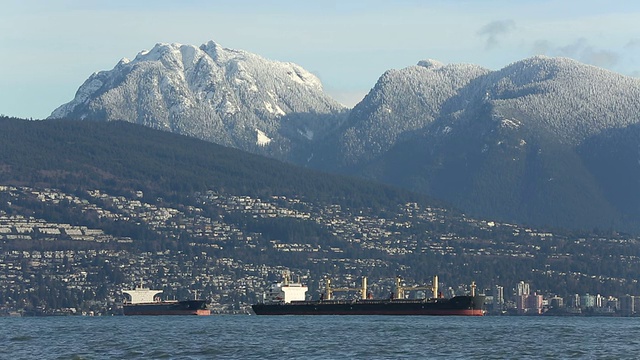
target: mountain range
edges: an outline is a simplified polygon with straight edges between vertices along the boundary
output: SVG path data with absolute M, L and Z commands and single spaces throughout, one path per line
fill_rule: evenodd
M 443 64 L 433 60 L 424 60 L 411 67 L 384 72 L 367 96 L 352 109 L 347 109 L 323 93 L 319 79 L 298 65 L 268 60 L 248 52 L 223 48 L 212 41 L 199 47 L 176 44 L 157 44 L 152 50 L 139 53 L 134 60 L 123 59 L 112 70 L 94 73 L 80 88 L 72 101 L 53 111 L 51 118 L 107 121 L 122 120 L 183 134 L 309 167 L 368 178 L 437 197 L 475 216 L 536 225 L 571 228 L 607 228 L 640 231 L 640 80 L 567 59 L 537 56 L 519 61 L 495 71 L 471 64 Z

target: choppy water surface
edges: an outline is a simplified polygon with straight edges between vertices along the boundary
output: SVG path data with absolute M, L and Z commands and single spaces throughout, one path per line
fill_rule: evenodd
M 304 358 L 325 359 L 357 358 L 368 359 L 456 358 L 491 359 L 561 358 L 634 359 L 640 357 L 640 318 L 474 317 L 320 316 L 224 316 L 192 317 L 188 316 L 130 317 L 107 317 L 0 318 L 0 358 L 13 359 L 210 359 L 300 359 Z

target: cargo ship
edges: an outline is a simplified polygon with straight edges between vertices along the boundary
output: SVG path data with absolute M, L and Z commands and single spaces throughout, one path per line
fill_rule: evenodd
M 263 301 L 252 306 L 253 312 L 257 315 L 422 315 L 443 316 L 447 315 L 468 316 L 484 316 L 484 295 L 475 295 L 475 282 L 471 286 L 471 294 L 444 298 L 438 291 L 438 279 L 435 275 L 432 287 L 402 287 L 400 278 L 396 278 L 396 285 L 395 292 L 387 299 L 372 299 L 367 292 L 367 277 L 362 277 L 362 286 L 358 288 L 331 288 L 329 279 L 325 280 L 325 291 L 321 296 L 320 300 L 305 300 L 308 288 L 300 283 L 290 282 L 287 275 L 283 281 L 272 284 L 271 288 L 263 294 Z M 434 296 L 430 298 L 416 299 L 405 299 L 405 293 L 411 290 L 431 290 Z M 333 299 L 333 293 L 339 291 L 360 291 L 360 298 L 352 300 L 341 300 Z
M 207 307 L 207 300 L 200 299 L 188 300 L 161 300 L 156 296 L 164 291 L 157 290 L 145 288 L 141 285 L 133 289 L 126 289 L 121 291 L 131 298 L 123 303 L 123 315 L 210 315 L 210 311 Z

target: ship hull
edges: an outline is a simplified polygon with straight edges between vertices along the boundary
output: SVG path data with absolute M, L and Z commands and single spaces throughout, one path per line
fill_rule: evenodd
M 123 307 L 123 311 L 124 315 L 210 315 L 210 310 L 206 308 L 206 300 L 187 300 L 185 301 L 162 302 L 135 304 L 125 304 Z
M 449 299 L 405 300 L 366 300 L 344 301 L 339 300 L 323 301 L 303 301 L 287 303 L 269 304 L 256 304 L 251 307 L 256 315 L 420 315 L 443 316 L 484 316 L 483 306 L 484 296 L 457 296 Z

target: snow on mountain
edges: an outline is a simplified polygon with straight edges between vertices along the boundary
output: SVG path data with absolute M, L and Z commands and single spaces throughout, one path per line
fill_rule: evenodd
M 564 58 L 534 57 L 522 60 L 495 71 L 469 64 L 444 64 L 430 58 L 407 68 L 385 72 L 364 99 L 350 111 L 323 93 L 319 79 L 296 64 L 272 61 L 244 51 L 224 48 L 212 41 L 198 47 L 178 44 L 158 44 L 152 50 L 140 52 L 133 60 L 122 59 L 112 70 L 95 73 L 80 87 L 74 99 L 55 110 L 50 117 L 95 120 L 123 120 L 191 136 L 312 167 L 357 175 L 432 195 L 473 214 L 533 224 L 574 227 L 596 224 L 603 226 L 617 222 L 637 222 L 640 174 L 636 149 L 640 149 L 640 80 Z
M 443 135 L 464 128 L 464 123 L 489 112 L 491 117 L 505 126 L 514 128 L 524 124 L 530 129 L 554 135 L 564 143 L 575 145 L 605 129 L 626 126 L 640 122 L 640 80 L 568 59 L 537 56 L 514 63 L 498 71 L 491 71 L 478 66 L 465 64 L 443 64 L 434 60 L 424 60 L 413 66 L 384 73 L 370 92 L 352 111 L 341 134 L 337 154 L 338 162 L 344 166 L 370 161 L 383 154 L 401 139 L 434 126 Z
M 589 137 L 597 134 L 606 129 L 623 127 L 640 122 L 640 80 L 618 74 L 593 66 L 583 64 L 567 58 L 554 58 L 538 56 L 517 62 L 487 76 L 487 100 L 493 106 L 495 114 L 506 117 L 513 115 L 517 118 L 526 119 L 530 126 L 556 134 L 563 143 L 577 145 Z
M 149 51 L 142 51 L 132 60 L 122 59 L 112 70 L 95 73 L 79 88 L 74 99 L 53 111 L 50 118 L 70 118 L 111 121 L 122 120 L 192 136 L 229 146 L 282 158 L 286 158 L 295 142 L 307 141 L 305 136 L 289 137 L 282 134 L 305 134 L 311 130 L 320 131 L 326 126 L 320 123 L 320 117 L 335 114 L 344 111 L 344 107 L 323 93 L 321 82 L 317 77 L 296 64 L 268 60 L 249 52 L 224 48 L 211 40 L 199 47 L 179 44 L 158 44 Z
M 355 107 L 341 129 L 335 152 L 323 164 L 335 162 L 343 172 L 369 178 L 434 196 L 474 215 L 539 225 L 578 228 L 588 226 L 628 226 L 640 218 L 638 207 L 640 174 L 635 149 L 640 149 L 640 80 L 567 59 L 538 56 L 516 62 L 498 71 L 492 71 L 471 65 L 445 65 L 432 60 L 422 61 L 415 66 L 386 72 L 362 102 Z
M 414 66 L 399 70 L 390 70 L 382 75 L 375 86 L 363 100 L 352 111 L 347 122 L 349 126 L 341 136 L 339 153 L 343 164 L 350 164 L 374 158 L 388 150 L 402 134 L 424 128 L 438 118 L 442 112 L 450 108 L 449 101 L 453 98 L 473 80 L 491 72 L 479 66 L 462 64 L 446 65 L 433 60 L 424 60 Z

